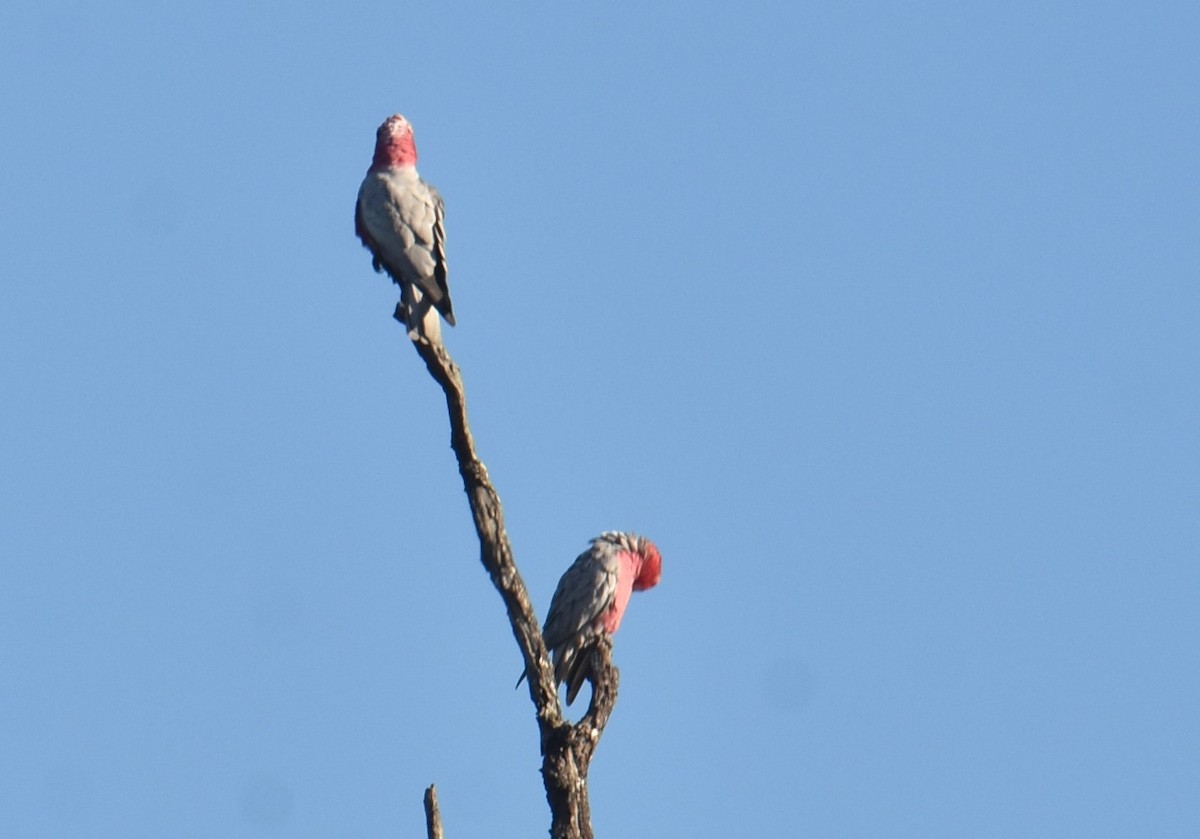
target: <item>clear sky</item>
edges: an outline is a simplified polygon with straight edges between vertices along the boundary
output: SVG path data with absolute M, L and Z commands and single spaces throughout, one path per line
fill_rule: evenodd
M 484 573 L 451 451 L 442 397 L 390 314 L 397 294 L 353 236 L 352 206 L 380 121 L 400 111 L 415 124 L 422 174 L 444 194 L 456 327 L 446 341 L 465 374 L 476 441 L 505 504 L 512 544 L 541 616 L 563 569 L 602 529 L 634 529 L 656 539 L 665 559 L 662 585 L 635 598 L 616 641 L 621 697 L 591 772 L 599 836 L 1192 837 L 1200 834 L 1200 5 L 1180 3 L 293 3 L 5 2 L 0 12 L 0 837 L 386 837 L 422 835 L 421 790 L 439 784 L 448 837 L 534 837 L 548 829 L 532 710 L 501 604 Z

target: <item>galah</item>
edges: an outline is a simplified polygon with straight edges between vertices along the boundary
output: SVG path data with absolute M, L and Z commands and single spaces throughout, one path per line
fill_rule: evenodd
M 374 157 L 358 193 L 355 217 L 355 233 L 372 253 L 374 270 L 387 272 L 401 289 L 401 307 L 411 339 L 440 343 L 439 312 L 451 326 L 455 323 L 448 287 L 442 199 L 435 188 L 420 178 L 416 170 L 417 153 L 411 124 L 400 114 L 389 117 L 377 130 Z
M 558 582 L 542 632 L 547 648 L 551 651 L 556 684 L 567 684 L 567 705 L 572 703 L 588 673 L 586 650 L 599 635 L 611 635 L 617 631 L 633 591 L 647 590 L 659 583 L 661 575 L 661 554 L 650 540 L 632 533 L 609 531 L 592 540 L 589 548 L 579 555 Z

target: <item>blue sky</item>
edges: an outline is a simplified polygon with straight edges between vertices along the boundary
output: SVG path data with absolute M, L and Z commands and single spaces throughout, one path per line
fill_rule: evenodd
M 0 829 L 2 837 L 317 837 L 422 835 L 421 789 L 438 783 L 448 836 L 531 837 L 548 828 L 532 710 L 501 604 L 480 565 L 439 393 L 390 315 L 396 294 L 353 237 L 351 209 L 379 121 L 401 111 L 415 123 L 422 172 L 445 196 L 456 327 L 446 341 L 465 374 L 476 441 L 505 503 L 511 540 L 541 615 L 560 573 L 598 531 L 633 528 L 655 538 L 664 553 L 663 584 L 635 597 L 615 645 L 623 692 L 591 773 L 594 819 L 599 836 L 1193 836 L 1200 833 L 1200 441 L 1200 246 L 1200 12 L 1194 4 L 739 3 L 563 8 L 532 4 L 15 3 L 0 8 L 0 248 L 5 277 L 0 326 Z

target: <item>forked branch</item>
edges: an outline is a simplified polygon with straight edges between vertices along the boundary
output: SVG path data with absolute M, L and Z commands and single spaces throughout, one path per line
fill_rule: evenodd
M 505 528 L 501 503 L 483 463 L 478 458 L 467 418 L 465 393 L 461 373 L 443 345 L 417 339 L 412 343 L 445 395 L 451 430 L 451 445 L 456 457 L 480 544 L 480 559 L 504 603 L 512 630 L 524 658 L 530 696 L 536 708 L 543 762 L 542 774 L 552 815 L 552 839 L 593 839 L 586 781 L 590 762 L 617 699 L 618 673 L 611 659 L 611 641 L 601 638 L 585 654 L 592 656 L 589 680 L 593 690 L 588 712 L 573 726 L 563 718 L 549 656 L 525 585 L 518 571 Z M 404 323 L 403 311 L 397 308 L 397 319 Z

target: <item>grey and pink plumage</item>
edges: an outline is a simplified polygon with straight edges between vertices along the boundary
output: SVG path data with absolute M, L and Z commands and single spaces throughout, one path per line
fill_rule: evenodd
M 591 540 L 590 547 L 581 554 L 562 576 L 557 586 L 542 630 L 546 646 L 550 650 L 557 684 L 567 684 L 567 705 L 573 702 L 588 674 L 586 656 L 582 654 L 593 640 L 601 635 L 612 635 L 619 627 L 633 591 L 645 590 L 657 585 L 661 577 L 661 554 L 653 542 L 637 534 L 609 531 Z
M 387 272 L 401 289 L 401 307 L 411 339 L 440 344 L 440 317 L 455 325 L 447 278 L 443 201 L 437 191 L 416 173 L 417 153 L 411 124 L 399 114 L 389 117 L 377 130 L 373 161 L 359 189 L 355 214 L 355 232 L 372 255 L 374 270 Z M 609 531 L 597 536 L 560 578 L 542 631 L 552 657 L 556 682 L 567 686 L 567 703 L 571 705 L 588 674 L 586 648 L 600 635 L 611 635 L 618 630 L 632 593 L 654 587 L 661 577 L 661 555 L 652 541 L 632 533 Z
M 390 117 L 378 128 L 373 161 L 360 187 L 356 204 L 355 231 L 365 247 L 372 252 L 374 270 L 387 272 L 401 289 L 401 306 L 411 339 L 441 343 L 439 314 L 452 326 L 455 322 L 447 280 L 443 200 L 436 189 L 421 178 L 416 171 L 417 153 L 411 124 L 398 113 Z

